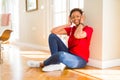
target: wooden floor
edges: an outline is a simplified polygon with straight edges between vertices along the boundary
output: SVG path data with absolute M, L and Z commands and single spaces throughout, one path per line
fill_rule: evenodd
M 111 68 L 105 69 L 102 70 L 94 67 L 86 66 L 85 68 L 79 69 L 65 69 L 65 70 L 61 72 L 61 71 L 46 72 L 42 72 L 41 69 L 42 68 L 29 68 L 26 64 L 27 61 L 30 60 L 42 61 L 49 57 L 50 55 L 49 51 L 38 50 L 24 47 L 9 45 L 4 45 L 4 50 L 2 50 L 2 52 L 4 59 L 3 64 L 0 64 L 0 72 L 1 80 L 120 80 L 120 76 L 119 78 L 120 72 L 120 66 Z

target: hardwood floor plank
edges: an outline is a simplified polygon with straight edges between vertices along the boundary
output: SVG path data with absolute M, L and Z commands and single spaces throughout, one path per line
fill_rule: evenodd
M 29 60 L 43 61 L 44 60 L 50 56 L 50 55 L 49 51 L 36 50 L 34 49 L 22 47 L 22 48 L 18 46 L 17 47 L 13 45 L 9 45 L 9 48 L 8 46 L 2 51 L 4 55 L 3 57 L 4 59 L 3 64 L 0 65 L 1 69 L 0 71 L 1 73 L 1 79 L 4 80 L 104 80 L 102 79 L 108 80 L 112 79 L 119 80 L 120 71 L 120 67 L 119 66 L 117 67 L 110 68 L 102 70 L 94 67 L 88 66 L 84 67 L 86 68 L 76 69 L 65 69 L 65 70 L 61 72 L 62 71 L 45 72 L 42 71 L 41 68 L 31 68 L 27 66 L 26 62 Z M 102 77 L 105 76 L 107 77 Z M 112 74 L 111 72 L 112 70 Z M 109 76 L 111 77 L 108 77 Z

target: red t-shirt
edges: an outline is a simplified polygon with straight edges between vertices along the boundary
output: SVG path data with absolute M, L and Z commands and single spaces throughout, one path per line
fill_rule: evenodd
M 87 35 L 86 37 L 81 39 L 77 39 L 74 37 L 74 33 L 76 29 L 75 25 L 74 27 L 68 27 L 64 29 L 66 30 L 68 37 L 69 35 L 68 44 L 68 48 L 71 53 L 81 57 L 82 58 L 88 62 L 89 54 L 89 47 L 92 34 L 93 30 L 91 27 L 87 26 L 84 27 L 83 30 L 84 31 L 88 34 Z

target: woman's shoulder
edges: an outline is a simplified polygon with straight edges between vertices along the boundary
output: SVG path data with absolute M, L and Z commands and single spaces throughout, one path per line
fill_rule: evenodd
M 88 28 L 93 29 L 93 27 L 88 25 L 86 25 L 85 28 Z
M 87 24 L 84 28 L 84 29 L 88 29 L 93 31 L 93 27 L 92 27 L 88 25 Z

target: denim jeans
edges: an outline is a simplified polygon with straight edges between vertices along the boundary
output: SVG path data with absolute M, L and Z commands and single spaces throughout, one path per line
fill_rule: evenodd
M 67 47 L 66 46 L 58 36 L 54 34 L 50 34 L 49 37 L 49 47 L 51 52 L 51 56 L 46 60 L 44 62 L 45 67 L 46 66 L 52 64 L 57 64 L 61 63 L 65 64 L 68 68 L 81 68 L 85 66 L 87 62 L 83 59 L 80 57 L 73 54 L 69 52 Z

